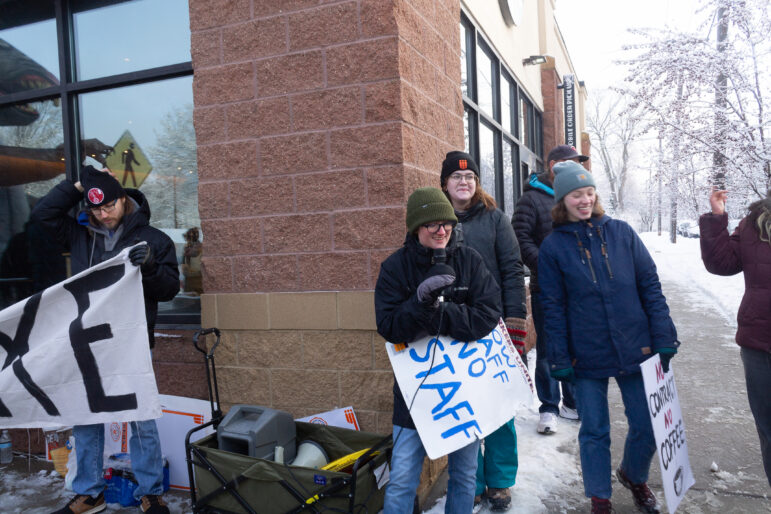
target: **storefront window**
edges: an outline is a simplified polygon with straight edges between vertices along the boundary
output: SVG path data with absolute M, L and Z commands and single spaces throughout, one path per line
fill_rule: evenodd
M 481 185 L 485 191 L 494 196 L 496 191 L 496 168 L 495 145 L 494 131 L 485 124 L 481 122 L 479 133 L 480 154 L 479 159 Z
M 176 244 L 183 291 L 175 300 L 159 306 L 158 324 L 176 326 L 200 323 L 200 264 L 202 235 L 197 207 L 196 147 L 192 119 L 192 71 L 187 1 L 115 0 L 5 0 L 0 18 L 0 135 L 0 309 L 71 275 L 66 252 L 29 222 L 29 214 L 36 201 L 62 179 L 75 180 L 82 163 L 110 168 L 127 188 L 137 188 L 146 195 L 152 210 L 151 224 L 166 232 Z M 73 54 L 78 65 L 60 72 L 58 62 L 68 62 Z M 72 29 L 63 35 L 63 47 L 58 47 L 57 31 Z M 24 93 L 23 98 L 7 97 Z
M 478 46 L 477 57 L 477 86 L 478 104 L 481 110 L 490 116 L 494 116 L 493 97 L 493 76 L 491 72 L 493 63 L 491 59 L 480 46 Z
M 135 0 L 116 3 L 111 1 L 106 7 L 94 8 L 94 0 L 78 0 L 73 2 L 77 78 L 83 80 L 114 75 L 183 62 L 190 61 L 190 45 L 189 16 L 187 0 Z
M 512 214 L 517 200 L 521 193 L 521 181 L 518 176 L 519 170 L 526 170 L 526 163 L 519 160 L 534 157 L 537 164 L 541 166 L 541 116 L 532 102 L 520 88 L 515 76 L 491 43 L 483 37 L 469 17 L 462 12 L 460 23 L 461 47 L 461 88 L 464 106 L 464 148 L 479 161 L 482 187 L 495 198 L 500 207 L 508 214 Z

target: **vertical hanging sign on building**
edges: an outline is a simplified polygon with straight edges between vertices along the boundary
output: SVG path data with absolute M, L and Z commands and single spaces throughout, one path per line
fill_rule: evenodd
M 575 106 L 574 77 L 571 73 L 563 76 L 563 81 L 561 87 L 563 89 L 564 101 L 565 129 L 565 144 L 566 144 L 575 148 L 577 143 L 576 139 Z

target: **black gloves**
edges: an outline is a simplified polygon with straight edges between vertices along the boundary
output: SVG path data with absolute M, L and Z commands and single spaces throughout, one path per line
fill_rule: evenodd
M 151 247 L 147 244 L 142 244 L 132 248 L 129 252 L 129 258 L 132 264 L 139 267 L 143 275 L 155 273 L 154 272 L 157 266 Z
M 445 264 L 435 264 L 429 271 L 425 279 L 418 285 L 417 292 L 418 300 L 423 303 L 430 303 L 436 306 L 436 301 L 441 294 L 442 290 L 454 282 L 456 277 L 453 268 Z

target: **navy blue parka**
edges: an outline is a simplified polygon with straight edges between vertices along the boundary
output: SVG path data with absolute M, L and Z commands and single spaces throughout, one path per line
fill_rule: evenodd
M 604 216 L 555 226 L 540 248 L 538 266 L 544 312 L 549 364 L 551 370 L 573 367 L 578 378 L 606 378 L 641 372 L 638 365 L 662 347 L 676 348 L 679 344 L 653 260 L 639 237 L 627 223 Z

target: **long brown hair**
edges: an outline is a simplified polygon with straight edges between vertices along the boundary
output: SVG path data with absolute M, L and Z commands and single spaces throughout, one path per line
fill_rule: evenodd
M 497 209 L 497 204 L 495 200 L 492 196 L 485 192 L 480 183 L 479 178 L 476 174 L 474 174 L 475 188 L 475 192 L 470 201 L 470 207 L 474 207 L 477 203 L 482 202 L 486 210 L 491 211 Z M 452 200 L 447 190 L 447 186 L 446 184 L 448 179 L 445 179 L 442 184 L 442 189 L 448 199 L 452 204 Z
M 569 218 L 567 209 L 564 202 L 564 197 L 552 208 L 551 213 L 554 226 L 565 224 L 571 222 Z M 595 202 L 592 211 L 592 217 L 602 217 L 605 213 L 604 208 L 602 207 L 599 194 L 595 194 Z
M 758 230 L 760 241 L 768 242 L 771 246 L 771 188 L 767 193 L 766 198 L 752 203 L 748 208 L 750 212 L 748 221 L 753 222 Z

